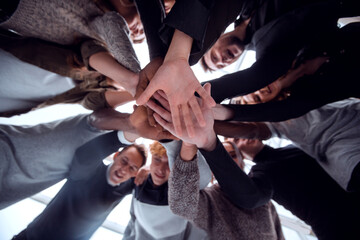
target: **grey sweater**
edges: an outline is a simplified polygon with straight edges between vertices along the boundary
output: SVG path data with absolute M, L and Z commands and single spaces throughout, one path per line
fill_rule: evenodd
M 104 44 L 108 50 L 120 64 L 134 72 L 140 71 L 140 66 L 128 35 L 129 30 L 123 17 L 116 12 L 110 12 L 104 13 L 90 0 L 21 0 L 14 14 L 6 21 L 0 24 L 0 28 L 10 29 L 26 37 L 33 37 L 60 44 L 67 45 L 72 45 L 84 40 L 97 40 L 100 45 Z
M 108 131 L 101 131 L 92 127 L 88 123 L 88 115 L 80 115 L 56 121 L 30 126 L 0 125 L 0 210 L 41 191 L 51 186 L 67 177 L 71 166 L 73 156 L 77 148 L 96 137 L 106 133 Z
M 187 162 L 183 161 L 178 157 L 176 160 L 169 179 L 169 204 L 171 209 L 174 213 L 184 217 L 195 223 L 195 225 L 207 231 L 212 239 L 237 239 L 255 240 L 284 239 L 278 215 L 274 207 L 270 202 L 260 207 L 251 210 L 238 208 L 226 197 L 217 184 L 199 191 L 199 173 L 197 165 L 197 159 L 192 161 Z

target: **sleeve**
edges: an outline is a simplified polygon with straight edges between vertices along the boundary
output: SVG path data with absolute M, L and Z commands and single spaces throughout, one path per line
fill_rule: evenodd
M 252 43 L 255 47 L 257 60 L 250 68 L 209 81 L 212 85 L 212 96 L 216 102 L 220 102 L 225 99 L 254 92 L 271 83 L 284 74 L 291 68 L 292 62 L 301 48 L 322 38 L 329 39 L 328 34 L 332 37 L 336 30 L 336 24 L 337 18 L 334 10 L 333 5 L 325 2 L 321 3 L 311 4 L 306 7 L 297 9 L 288 13 L 280 18 L 278 18 L 259 29 L 253 37 Z
M 200 178 L 199 182 L 200 186 L 200 189 L 204 189 L 209 183 L 211 181 L 212 175 L 211 171 L 206 161 L 200 152 L 199 151 L 197 152 L 198 156 L 198 161 L 197 161 L 200 174 Z M 179 141 L 174 140 L 166 143 L 161 143 L 164 147 L 166 150 L 168 158 L 169 164 L 169 168 L 172 170 L 174 166 L 175 160 L 179 155 L 182 143 L 183 142 Z
M 233 118 L 228 120 L 235 121 L 251 121 L 260 122 L 264 121 L 273 122 L 277 122 L 299 117 L 316 108 L 320 107 L 327 102 L 320 102 L 315 99 L 308 98 L 305 94 L 304 96 L 291 97 L 291 96 L 284 100 L 264 103 L 249 105 L 234 105 L 230 104 L 225 106 L 233 110 L 234 114 Z
M 260 170 L 252 173 L 248 175 L 240 169 L 226 151 L 220 141 L 218 139 L 216 148 L 210 152 L 201 149 L 201 152 L 205 158 L 209 165 L 222 190 L 236 206 L 249 209 L 258 207 L 265 204 L 271 199 L 273 191 L 271 183 L 264 172 Z
M 193 222 L 198 226 L 206 231 L 210 226 L 212 212 L 210 210 L 210 206 L 211 202 L 205 190 L 200 190 L 199 185 L 199 173 L 197 165 L 197 159 L 186 162 L 177 157 L 173 169 L 169 178 L 169 206 L 173 213 L 181 216 Z
M 177 29 L 183 32 L 192 37 L 194 41 L 193 46 L 193 50 L 198 51 L 202 49 L 202 47 L 210 15 L 210 11 L 214 4 L 215 0 L 177 0 L 170 12 L 164 21 L 164 25 L 162 27 L 160 31 L 160 36 L 163 42 L 169 46 L 172 39 L 173 33 L 175 29 Z
M 112 132 L 108 133 L 94 139 L 86 143 L 77 149 L 74 155 L 70 171 L 70 178 L 75 180 L 90 175 L 89 173 L 96 169 L 99 164 L 102 164 L 102 160 L 106 157 L 112 153 L 116 151 L 121 147 L 127 146 L 123 144 L 118 140 L 117 131 Z
M 219 78 L 204 82 L 201 84 L 210 83 L 212 87 L 211 90 L 211 95 L 217 103 L 219 103 L 228 98 L 228 99 L 236 96 L 245 95 L 256 91 L 268 85 L 287 72 L 287 71 L 291 66 L 291 64 L 293 57 L 286 56 L 279 54 L 272 54 L 265 56 L 255 62 L 250 68 L 230 74 L 225 75 Z
M 128 34 L 129 32 L 127 25 L 123 17 L 116 12 L 108 12 L 103 15 L 95 18 L 89 23 L 90 28 L 95 31 L 105 43 L 108 50 L 119 63 L 126 68 L 136 73 L 140 71 L 140 65 L 134 50 L 130 39 Z
M 164 57 L 167 51 L 167 47 L 162 41 L 159 34 L 159 30 L 165 17 L 165 12 L 159 0 L 135 0 L 137 8 L 141 18 L 142 24 L 143 24 L 150 55 L 150 60 L 160 56 L 160 57 Z
M 99 41 L 91 39 L 93 40 L 88 40 L 83 42 L 80 47 L 81 51 L 81 54 L 83 62 L 89 71 L 90 70 L 94 70 L 89 64 L 89 58 L 93 55 L 100 52 L 108 52 L 108 51 L 105 46 L 99 42 Z

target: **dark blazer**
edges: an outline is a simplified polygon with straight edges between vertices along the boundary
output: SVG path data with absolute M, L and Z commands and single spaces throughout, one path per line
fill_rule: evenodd
M 29 224 L 26 230 L 26 239 L 43 239 L 82 240 L 89 239 L 93 234 L 101 225 L 116 205 L 128 194 L 130 194 L 134 186 L 133 179 L 127 181 L 116 187 L 112 187 L 107 182 L 106 175 L 107 167 L 101 162 L 105 157 L 114 152 L 125 145 L 119 142 L 116 131 L 100 136 L 85 144 L 76 151 L 73 160 L 73 164 L 67 181 L 61 189 L 40 215 Z

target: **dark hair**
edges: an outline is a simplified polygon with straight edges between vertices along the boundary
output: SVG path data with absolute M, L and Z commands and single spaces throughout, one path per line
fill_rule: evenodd
M 144 145 L 143 144 L 137 145 L 139 144 L 134 144 L 127 146 L 122 149 L 122 150 L 117 153 L 120 154 L 126 150 L 132 147 L 136 148 L 136 149 L 142 157 L 143 162 L 142 160 L 141 168 L 144 164 L 145 165 L 147 157 L 147 151 Z

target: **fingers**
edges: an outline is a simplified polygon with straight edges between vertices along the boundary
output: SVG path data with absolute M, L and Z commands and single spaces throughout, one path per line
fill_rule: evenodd
M 186 128 L 188 135 L 191 138 L 193 138 L 195 134 L 194 133 L 194 128 L 192 118 L 190 111 L 190 110 L 187 104 L 183 104 L 182 106 L 181 104 L 181 111 L 182 115 Z
M 167 110 L 170 111 L 170 106 L 168 100 L 162 96 L 159 92 L 158 90 L 157 92 L 155 92 L 153 96 L 162 106 L 163 107 Z
M 203 114 L 200 107 L 198 102 L 195 96 L 190 99 L 189 104 L 200 126 L 202 126 L 202 127 L 206 125 L 206 122 L 203 116 Z
M 146 108 L 147 112 L 147 113 L 149 125 L 155 127 L 157 125 L 155 119 L 153 117 L 153 110 L 148 107 Z
M 205 91 L 205 89 L 200 86 L 197 89 L 196 87 L 196 91 L 203 100 L 206 106 L 207 105 L 209 107 L 213 107 L 217 104 L 216 103 L 212 97 L 211 96 L 210 92 Z
M 170 112 L 169 112 L 157 104 L 152 100 L 150 100 L 147 104 L 148 107 L 161 116 L 168 122 L 172 122 L 172 118 Z
M 210 83 L 206 83 L 203 87 L 207 94 L 208 93 L 210 96 L 211 94 L 211 84 Z
M 154 115 L 155 120 L 165 129 L 171 133 L 174 134 L 175 131 L 173 126 L 172 124 L 165 121 L 160 115 L 155 112 Z
M 157 93 L 162 96 L 162 97 L 168 101 L 168 99 L 165 92 L 162 90 L 158 90 Z
M 182 106 L 180 105 L 175 105 L 174 107 L 174 104 L 170 104 L 171 113 L 172 119 L 172 123 L 173 123 L 176 135 L 180 137 L 181 135 L 182 137 L 182 129 L 181 124 L 180 113 L 179 106 Z

